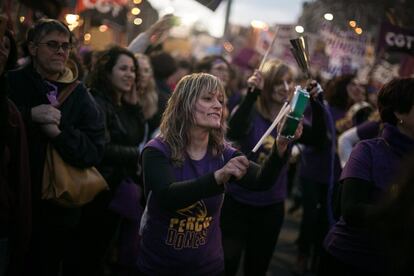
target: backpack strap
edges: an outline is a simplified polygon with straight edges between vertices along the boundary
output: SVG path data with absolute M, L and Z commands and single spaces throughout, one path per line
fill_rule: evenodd
M 63 103 L 75 89 L 78 85 L 81 82 L 77 80 L 72 83 L 68 85 L 59 93 L 58 98 L 58 103 L 57 107 L 61 106 Z

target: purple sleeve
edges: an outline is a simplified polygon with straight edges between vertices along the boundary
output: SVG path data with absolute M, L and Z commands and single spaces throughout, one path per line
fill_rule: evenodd
M 372 181 L 372 173 L 371 175 L 372 167 L 372 155 L 369 145 L 363 142 L 359 142 L 354 148 L 347 163 L 346 164 L 341 174 L 340 181 L 342 181 L 347 178 L 356 178 L 361 179 L 367 181 Z
M 370 139 L 378 137 L 380 129 L 380 122 L 372 121 L 367 121 L 357 126 L 357 134 L 361 141 L 362 140 Z
M 236 149 L 229 144 L 225 145 L 225 148 L 223 152 L 224 160 L 226 164 L 230 159 L 231 159 L 236 156 L 237 149 Z

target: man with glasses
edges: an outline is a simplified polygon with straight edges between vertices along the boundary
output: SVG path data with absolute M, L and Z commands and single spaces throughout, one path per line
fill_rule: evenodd
M 76 167 L 85 168 L 97 165 L 101 159 L 105 142 L 104 133 L 104 120 L 93 99 L 86 89 L 83 84 L 77 82 L 77 69 L 75 64 L 69 60 L 69 54 L 72 48 L 72 36 L 68 27 L 59 21 L 51 19 L 41 19 L 29 30 L 27 38 L 31 62 L 24 67 L 15 71 L 9 72 L 8 79 L 11 89 L 11 97 L 21 111 L 26 125 L 28 136 L 32 186 L 32 204 L 33 220 L 32 243 L 29 255 L 29 266 L 25 275 L 77 275 L 72 258 L 78 254 L 76 246 L 79 242 L 76 236 L 80 213 L 80 208 L 65 208 L 41 199 L 43 171 L 47 144 L 51 143 L 65 162 Z M 74 88 L 63 104 L 59 103 L 59 94 L 68 87 Z

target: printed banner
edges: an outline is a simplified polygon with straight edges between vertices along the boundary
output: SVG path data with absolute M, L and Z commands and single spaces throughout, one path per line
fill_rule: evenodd
M 384 22 L 381 26 L 380 36 L 378 42 L 378 50 L 381 51 L 383 50 L 387 51 L 391 51 L 404 52 L 411 55 L 414 55 L 414 29 L 408 29 L 399 27 L 386 22 Z
M 320 35 L 321 43 L 325 44 L 325 52 L 329 59 L 329 63 L 328 68 L 324 68 L 321 73 L 327 78 L 335 76 L 354 73 L 366 63 L 365 58 L 366 50 L 368 45 L 366 36 L 362 35 L 358 35 L 353 31 L 344 31 L 334 26 L 325 23 L 321 28 Z

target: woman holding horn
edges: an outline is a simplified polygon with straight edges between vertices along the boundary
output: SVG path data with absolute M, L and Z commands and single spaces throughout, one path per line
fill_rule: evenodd
M 221 225 L 223 234 L 223 246 L 225 258 L 226 275 L 236 275 L 242 253 L 245 252 L 244 265 L 244 275 L 265 275 L 282 225 L 284 214 L 284 201 L 286 197 L 287 175 L 287 162 L 280 171 L 277 178 L 269 190 L 265 191 L 251 192 L 240 186 L 229 186 L 226 195 L 222 211 Z M 263 78 L 263 91 L 250 90 L 231 118 L 229 124 L 228 138 L 239 143 L 243 153 L 249 153 L 250 151 L 272 122 L 272 120 L 281 110 L 293 91 L 293 73 L 288 66 L 277 60 L 269 60 L 264 64 L 262 72 L 256 71 L 248 81 L 251 86 L 256 85 Z M 303 134 L 299 141 L 303 143 L 312 144 L 323 142 L 323 135 L 326 131 L 323 116 L 321 102 L 317 100 L 317 87 L 310 91 L 313 116 L 313 128 L 303 128 Z M 279 138 L 275 129 L 264 141 L 263 145 L 255 152 L 250 155 L 250 160 L 260 163 L 267 158 L 274 143 Z

